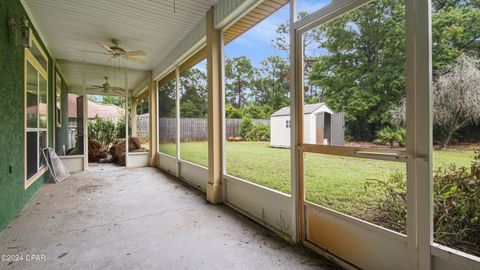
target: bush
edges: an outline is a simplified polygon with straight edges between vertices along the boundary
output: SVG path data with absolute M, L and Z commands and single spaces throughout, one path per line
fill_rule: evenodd
M 242 118 L 243 116 L 243 114 L 242 109 L 235 108 L 232 104 L 228 103 L 226 104 L 225 105 L 225 110 L 226 118 Z
M 393 147 L 397 142 L 399 146 L 405 146 L 406 144 L 406 130 L 403 128 L 397 129 L 397 130 L 389 127 L 379 130 L 376 134 L 376 138 L 374 141 L 375 144 L 386 145 Z
M 480 250 L 480 152 L 476 149 L 474 159 L 470 168 L 464 167 L 458 167 L 454 164 L 440 167 L 434 171 L 433 182 L 434 212 L 434 233 L 435 241 L 444 245 L 451 247 L 479 256 Z M 399 173 L 395 173 L 390 176 L 387 181 L 367 182 L 366 187 L 373 185 L 378 188 L 385 195 L 378 205 L 373 211 L 373 220 L 385 227 L 404 233 L 406 232 L 406 183 L 405 176 Z
M 274 111 L 272 107 L 265 105 L 262 106 L 258 105 L 249 105 L 243 109 L 243 115 L 246 117 L 257 119 L 268 119 L 270 116 Z
M 247 134 L 245 138 L 246 140 L 253 141 L 269 140 L 270 136 L 270 127 L 266 125 L 260 124 L 254 124 L 253 126 Z
M 115 141 L 116 137 L 116 126 L 114 122 L 110 120 L 107 120 L 102 118 L 96 117 L 95 120 L 89 120 L 88 127 L 88 133 L 89 139 L 97 141 L 101 144 L 101 148 L 105 151 L 107 151 L 111 144 Z
M 108 152 L 109 147 L 114 143 L 118 141 L 118 139 L 125 138 L 125 128 L 126 126 L 124 118 L 115 123 L 114 121 L 97 117 L 93 120 L 89 120 L 88 127 L 88 133 L 89 139 L 94 140 L 100 142 L 103 150 Z
M 247 136 L 247 135 L 254 126 L 253 120 L 254 119 L 245 117 L 245 119 L 244 117 L 240 123 L 239 129 L 240 127 L 239 134 L 240 136 L 246 138 Z

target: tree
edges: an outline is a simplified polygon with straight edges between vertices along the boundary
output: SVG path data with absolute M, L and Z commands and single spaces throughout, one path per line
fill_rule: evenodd
M 442 141 L 442 145 L 444 149 L 448 148 L 449 143 L 455 132 L 466 125 L 471 122 L 478 123 L 480 120 L 480 71 L 478 67 L 479 62 L 473 58 L 465 55 L 461 55 L 456 62 L 445 69 L 444 73 L 438 76 L 433 85 L 433 103 L 434 113 L 433 122 L 441 131 Z
M 321 32 L 320 28 L 314 28 L 303 34 L 303 49 L 304 71 L 304 98 L 306 103 L 317 103 L 323 101 L 322 89 L 311 83 L 307 75 L 312 71 L 312 65 L 318 58 L 317 53 L 318 49 L 318 41 L 320 40 Z M 272 44 L 274 47 L 289 53 L 290 49 L 289 22 L 287 21 L 277 27 L 275 36 L 272 40 Z M 304 11 L 298 14 L 299 19 L 306 17 L 309 13 Z
M 371 139 L 377 130 L 392 124 L 388 111 L 399 105 L 405 94 L 405 3 L 400 0 L 382 0 L 371 3 L 303 34 L 304 41 L 305 103 L 325 102 L 335 110 L 345 112 L 347 125 L 352 136 L 357 139 Z M 480 48 L 480 7 L 478 0 L 433 0 L 432 29 L 433 42 L 432 46 L 433 68 L 434 75 L 453 62 L 465 52 L 478 52 Z M 273 40 L 278 48 L 288 49 L 288 24 L 279 26 L 277 32 L 280 36 Z
M 245 104 L 247 97 L 247 90 L 250 89 L 253 77 L 254 69 L 251 63 L 250 59 L 245 56 L 239 56 L 241 57 L 227 58 L 225 66 L 226 88 L 226 94 L 227 102 L 231 103 L 234 107 L 238 108 L 242 108 Z
M 187 71 L 181 75 L 180 80 L 180 116 L 183 118 L 203 118 L 207 117 L 208 111 L 207 91 L 206 78 L 206 74 L 201 70 L 197 68 L 192 68 Z
M 478 124 L 480 121 L 480 71 L 478 67 L 479 61 L 472 57 L 467 55 L 461 55 L 456 61 L 442 70 L 440 75 L 435 78 L 433 84 L 433 121 L 435 134 L 439 134 L 444 149 L 447 149 L 452 138 L 455 132 L 470 123 Z M 396 124 L 405 126 L 405 118 L 406 104 L 404 99 L 400 106 L 390 111 L 390 115 Z
M 435 5 L 438 9 L 432 14 L 432 38 L 433 42 L 432 51 L 433 67 L 434 73 L 443 69 L 450 64 L 454 62 L 458 57 L 464 53 L 478 53 L 480 49 L 480 3 L 476 6 L 468 1 L 458 0 L 437 0 Z
M 92 95 L 88 95 L 88 100 L 89 100 L 96 103 L 103 104 L 112 104 L 120 107 L 124 109 L 125 109 L 125 97 L 119 96 L 112 96 Z
M 125 97 L 119 96 L 103 96 L 103 97 L 101 101 L 102 104 L 112 104 L 122 108 L 125 109 Z
M 270 107 L 276 110 L 288 105 L 289 101 L 289 84 L 290 80 L 289 76 L 289 66 L 284 59 L 279 56 L 268 56 L 267 59 L 260 61 L 260 68 L 256 69 L 255 78 L 252 84 L 252 91 L 251 95 L 256 105 L 261 105 Z
M 158 109 L 158 117 L 175 117 L 176 113 L 175 114 L 176 98 L 176 85 L 175 80 L 172 80 L 167 83 L 163 85 L 158 88 L 158 102 L 159 100 Z
M 335 111 L 344 111 L 350 134 L 356 139 L 365 140 L 373 139 L 376 131 L 389 124 L 388 111 L 400 102 L 405 95 L 405 7 L 402 0 L 384 0 L 371 3 L 342 16 L 319 27 L 321 34 L 316 43 L 321 50 L 317 60 L 313 64 L 312 71 L 307 75 L 311 83 L 321 89 L 324 101 Z

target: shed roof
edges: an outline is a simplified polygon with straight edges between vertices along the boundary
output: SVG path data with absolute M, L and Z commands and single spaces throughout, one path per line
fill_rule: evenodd
M 317 103 L 315 104 L 310 104 L 304 105 L 304 114 L 310 114 L 314 112 L 322 106 L 326 104 L 324 103 Z M 271 117 L 278 116 L 283 116 L 290 115 L 290 107 L 283 107 L 271 115 Z

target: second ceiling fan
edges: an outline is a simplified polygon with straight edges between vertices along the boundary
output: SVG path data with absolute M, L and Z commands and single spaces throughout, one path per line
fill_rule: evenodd
M 94 85 L 90 88 L 85 89 L 91 91 L 96 90 L 100 90 L 102 94 L 106 94 L 123 95 L 125 94 L 125 89 L 123 88 L 111 86 L 108 81 L 108 77 L 104 77 L 105 81 L 105 83 L 101 85 Z
M 106 45 L 99 42 L 96 42 L 99 46 L 106 50 L 106 52 L 89 51 L 81 50 L 81 52 L 92 53 L 111 55 L 111 57 L 107 60 L 107 64 L 112 64 L 118 59 L 121 57 L 128 61 L 138 64 L 143 64 L 147 63 L 143 60 L 132 56 L 143 56 L 147 54 L 142 50 L 140 50 L 128 51 L 119 46 L 119 40 L 115 39 L 112 39 L 111 41 L 113 45 L 111 46 Z

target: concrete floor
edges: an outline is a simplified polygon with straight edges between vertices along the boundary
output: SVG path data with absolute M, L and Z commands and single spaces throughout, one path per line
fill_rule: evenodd
M 334 265 L 319 256 L 300 248 L 295 248 L 257 224 L 225 206 L 213 206 L 205 202 L 204 194 L 166 175 L 154 168 L 129 169 L 107 166 L 97 166 L 88 173 L 73 174 L 71 178 L 59 184 L 45 184 L 17 217 L 0 235 L 0 255 L 5 254 L 19 255 L 24 261 L 12 262 L 0 261 L 0 269 L 207 269 L 336 269 Z

